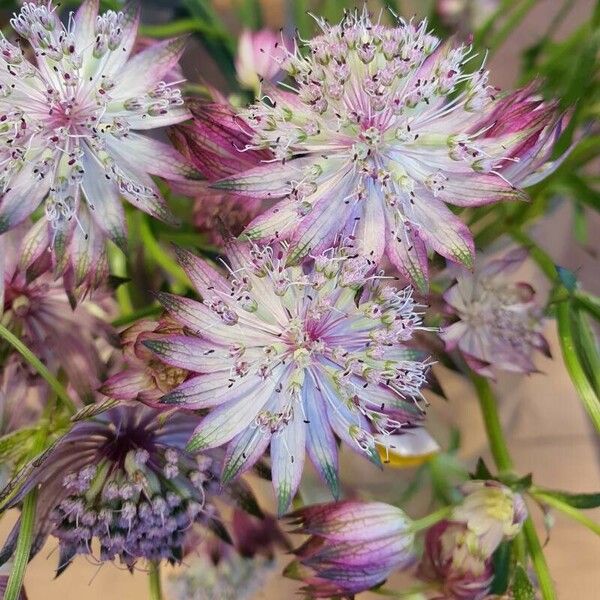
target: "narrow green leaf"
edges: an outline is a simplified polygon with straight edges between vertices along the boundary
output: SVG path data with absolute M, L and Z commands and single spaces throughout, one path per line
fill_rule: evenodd
M 595 391 L 596 395 L 600 398 L 600 355 L 597 341 L 586 314 L 583 311 L 579 310 L 577 305 L 573 306 L 573 330 L 574 336 L 577 346 L 578 353 L 581 358 L 582 364 L 588 378 Z
M 505 593 L 508 588 L 509 582 L 510 565 L 511 559 L 511 544 L 507 542 L 503 542 L 493 554 L 494 578 L 489 593 L 501 595 Z
M 574 338 L 572 312 L 572 305 L 570 300 L 558 303 L 556 313 L 560 344 L 566 368 L 585 408 L 597 431 L 600 431 L 600 399 L 587 376 L 577 351 L 577 346 Z
M 536 600 L 536 594 L 535 589 L 528 576 L 524 568 L 519 563 L 515 569 L 512 586 L 511 589 L 514 600 Z
M 557 498 L 541 492 L 537 492 L 532 495 L 533 497 L 540 502 L 558 510 L 567 516 L 589 529 L 597 535 L 600 535 L 600 524 L 589 518 L 586 514 Z
M 581 509 L 590 509 L 600 507 L 600 493 L 573 493 L 557 490 L 551 490 L 543 488 L 536 488 L 535 493 L 541 493 L 545 496 L 549 496 L 574 508 Z

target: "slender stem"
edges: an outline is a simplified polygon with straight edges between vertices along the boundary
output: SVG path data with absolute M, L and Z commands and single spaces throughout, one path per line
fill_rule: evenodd
M 145 24 L 140 27 L 140 34 L 150 37 L 160 38 L 164 38 L 192 33 L 198 33 L 216 40 L 228 42 L 228 36 L 222 31 L 210 25 L 193 18 L 186 18 L 164 24 Z
M 416 533 L 428 529 L 437 523 L 445 519 L 451 515 L 453 508 L 452 506 L 446 506 L 420 519 L 413 521 L 409 531 L 412 533 Z
M 490 54 L 493 54 L 498 48 L 515 29 L 527 14 L 536 4 L 537 0 L 524 0 L 518 8 L 504 23 L 500 30 L 494 34 L 489 44 Z
M 13 348 L 19 352 L 22 356 L 38 373 L 47 383 L 67 409 L 73 414 L 77 411 L 77 407 L 63 386 L 58 380 L 24 343 L 4 326 L 0 323 L 0 337 L 10 344 Z
M 18 600 L 21 596 L 21 592 L 26 568 L 30 558 L 34 529 L 37 505 L 38 492 L 38 488 L 34 487 L 24 499 L 20 517 L 20 528 L 17 543 L 13 557 L 13 566 L 9 578 L 4 596 L 4 600 Z M 41 427 L 35 437 L 31 455 L 36 457 L 44 448 L 48 431 L 47 425 Z
M 33 488 L 29 493 L 24 500 L 21 515 L 19 534 L 15 551 L 13 564 L 6 590 L 4 596 L 4 600 L 18 600 L 20 596 L 21 591 L 26 568 L 29 560 L 33 537 L 38 492 L 37 488 Z
M 140 234 L 145 252 L 150 257 L 179 284 L 185 289 L 189 287 L 189 281 L 183 270 L 179 265 L 163 248 L 155 237 L 150 226 L 149 221 L 145 216 L 140 214 L 140 223 L 139 221 Z
M 503 433 L 497 409 L 496 402 L 494 395 L 488 380 L 474 373 L 471 373 L 471 379 L 476 389 L 488 439 L 490 444 L 490 448 L 495 462 L 499 470 L 503 472 L 508 472 L 512 470 L 513 464 Z
M 531 518 L 529 516 L 526 520 L 523 526 L 523 531 L 534 568 L 536 572 L 540 591 L 544 600 L 556 600 L 557 596 L 549 571 L 538 536 Z
M 471 372 L 471 378 L 478 394 L 481 409 L 493 457 L 499 471 L 507 472 L 512 470 L 513 464 L 499 419 L 495 397 L 489 383 L 486 379 Z M 536 572 L 543 600 L 556 600 L 557 596 L 554 587 L 536 530 L 531 517 L 527 517 L 523 527 L 523 533 L 532 562 Z
M 150 600 L 162 600 L 162 593 L 160 575 L 160 566 L 158 562 L 152 561 L 149 566 L 149 574 Z

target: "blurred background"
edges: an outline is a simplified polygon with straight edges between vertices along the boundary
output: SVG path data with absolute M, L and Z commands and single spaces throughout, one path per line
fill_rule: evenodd
M 547 91 L 567 94 L 571 103 L 585 96 L 598 107 L 596 88 L 598 73 L 594 66 L 598 32 L 587 25 L 598 7 L 593 0 L 491 0 L 388 1 L 368 4 L 373 11 L 392 9 L 406 18 L 429 16 L 436 31 L 466 37 L 470 31 L 477 31 L 476 41 L 490 50 L 491 84 L 509 89 L 538 74 L 547 78 Z M 555 360 L 539 359 L 540 373 L 528 377 L 501 375 L 496 384 L 502 416 L 518 473 L 534 473 L 536 484 L 578 492 L 594 492 L 600 488 L 599 445 L 560 358 L 554 320 L 548 320 L 547 334 Z M 228 95 L 237 91 L 232 59 L 236 51 L 236 39 L 243 28 L 266 27 L 310 35 L 314 24 L 307 10 L 337 21 L 345 8 L 354 8 L 354 4 L 340 0 L 306 2 L 202 0 L 142 0 L 143 35 L 161 37 L 192 33 L 182 66 L 191 91 L 209 85 Z M 454 472 L 474 465 L 479 456 L 487 457 L 485 433 L 474 393 L 464 379 L 440 366 L 435 369 L 446 399 L 430 394 L 428 427 L 444 452 L 424 466 L 403 469 L 388 467 L 383 473 L 351 453 L 344 453 L 341 470 L 347 492 L 390 501 L 404 500 L 408 511 L 414 518 L 428 511 L 432 493 L 443 493 Z M 597 211 L 600 192 L 596 191 L 598 162 L 593 156 L 585 165 L 583 187 L 578 187 L 566 176 L 543 203 L 543 216 L 529 227 L 529 233 L 548 253 L 556 263 L 573 270 L 585 289 L 600 294 L 600 270 L 598 264 L 600 217 Z M 98 600 L 108 598 L 135 600 L 147 598 L 147 577 L 108 565 L 101 568 L 80 559 L 54 582 L 55 544 L 51 540 L 27 570 L 26 587 L 30 600 Z M 549 533 L 545 551 L 561 600 L 586 600 L 600 597 L 600 537 L 558 515 Z M 263 565 L 255 598 L 276 600 L 296 597 L 298 585 L 279 576 L 289 557 L 281 555 L 274 565 Z M 525 264 L 522 280 L 530 280 L 543 298 L 551 286 L 532 263 Z M 327 493 L 310 471 L 306 481 L 307 501 L 328 500 Z M 576 74 L 576 65 L 588 55 L 576 53 L 591 46 L 592 68 Z M 5 26 L 15 3 L 1 2 L 1 24 Z M 264 483 L 254 482 L 267 507 L 272 493 Z M 166 595 L 174 600 L 187 597 L 175 592 L 167 581 Z M 565 60 L 544 61 L 557 47 Z M 7 534 L 10 518 L 0 522 L 0 538 Z M 237 573 L 250 586 L 256 574 Z M 175 570 L 164 569 L 165 580 L 173 578 Z M 62 5 L 65 11 L 78 4 L 69 0 Z M 400 590 L 403 582 L 391 581 L 389 587 Z M 119 2 L 102 2 L 107 7 L 118 8 Z M 543 527 L 543 514 L 534 515 L 538 524 Z M 490 252 L 504 244 L 495 240 Z

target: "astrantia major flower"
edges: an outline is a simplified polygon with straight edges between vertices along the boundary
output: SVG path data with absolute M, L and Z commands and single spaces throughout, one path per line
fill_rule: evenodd
M 508 275 L 521 265 L 527 254 L 523 249 L 516 249 L 497 259 L 491 260 L 473 273 L 461 268 L 456 283 L 445 292 L 444 297 L 450 311 L 460 319 L 443 329 L 441 335 L 445 342 L 447 351 L 458 348 L 471 368 L 480 374 L 489 377 L 493 377 L 492 367 L 514 372 L 531 373 L 537 371 L 531 356 L 536 350 L 550 356 L 549 346 L 542 333 L 542 311 L 535 301 L 535 292 L 529 283 L 511 281 Z
M 10 500 L 2 505 L 3 510 L 17 505 L 31 489 L 40 485 L 33 552 L 38 552 L 48 535 L 58 538 L 60 549 L 58 572 L 64 570 L 77 554 L 91 555 L 100 561 L 117 560 L 131 567 L 138 559 L 178 561 L 182 559 L 185 538 L 194 523 L 202 523 L 223 532 L 210 498 L 219 486 L 215 476 L 216 465 L 210 457 L 205 455 L 195 458 L 183 451 L 183 446 L 195 426 L 191 416 L 173 415 L 163 423 L 156 419 L 156 413 L 145 406 L 115 408 L 88 421 L 80 421 L 49 450 L 29 464 L 2 493 Z M 18 522 L 0 555 L 5 560 L 12 554 L 19 530 Z
M 240 113 L 255 132 L 250 148 L 271 149 L 277 160 L 220 182 L 215 186 L 249 195 L 282 200 L 273 208 L 256 218 L 244 232 L 249 239 L 286 238 L 293 246 L 292 260 L 327 249 L 338 235 L 356 234 L 358 252 L 378 264 L 385 253 L 405 278 L 425 290 L 428 278 L 427 253 L 431 249 L 451 260 L 471 266 L 474 247 L 470 231 L 446 205 L 472 206 L 527 197 L 514 186 L 529 183 L 521 170 L 513 181 L 504 171 L 525 153 L 531 171 L 539 166 L 532 156 L 544 155 L 559 124 L 554 105 L 517 94 L 514 102 L 495 98 L 485 69 L 470 71 L 466 64 L 475 59 L 470 46 L 446 44 L 427 32 L 427 24 L 399 21 L 395 27 L 386 27 L 370 20 L 367 11 L 348 13 L 340 24 L 332 26 L 319 19 L 322 35 L 303 43 L 308 53 L 288 52 L 281 66 L 294 79 L 292 92 L 267 87 L 263 100 Z
M 89 398 L 91 393 L 100 383 L 104 367 L 100 356 L 101 346 L 113 341 L 114 331 L 107 321 L 113 305 L 105 293 L 97 291 L 94 300 L 88 298 L 72 309 L 73 300 L 64 289 L 70 287 L 62 278 L 56 279 L 51 272 L 50 257 L 48 253 L 43 254 L 27 268 L 23 264 L 27 259 L 23 238 L 27 230 L 24 224 L 0 236 L 0 322 L 23 340 L 54 374 L 63 369 L 70 384 L 81 398 Z M 22 367 L 12 372 L 27 386 L 43 385 L 43 381 L 31 372 L 28 365 L 21 363 Z M 0 379 L 9 362 L 1 360 L 8 348 L 0 341 Z
M 174 85 L 164 83 L 163 78 L 177 62 L 183 48 L 182 39 L 166 41 L 152 45 L 131 57 L 139 18 L 137 10 L 131 7 L 124 12 L 108 12 L 98 17 L 98 0 L 86 0 L 65 28 L 52 4 L 26 2 L 11 21 L 12 28 L 31 45 L 36 62 L 29 62 L 21 48 L 2 38 L 0 46 L 0 234 L 16 226 L 43 204 L 45 217 L 39 220 L 28 235 L 27 248 L 33 262 L 48 246 L 52 249 L 56 269 L 61 272 L 71 266 L 78 285 L 86 280 L 98 262 L 104 260 L 104 242 L 108 237 L 123 249 L 126 244 L 126 227 L 121 197 L 152 216 L 168 221 L 173 218 L 150 175 L 158 175 L 174 180 L 184 180 L 192 171 L 172 147 L 137 132 L 177 123 L 188 117 L 180 92 Z
M 290 518 L 297 527 L 296 532 L 310 535 L 309 539 L 295 552 L 299 559 L 299 565 L 293 563 L 285 570 L 292 576 L 301 578 L 306 584 L 306 589 L 312 597 L 322 598 L 339 597 L 350 597 L 385 581 L 393 570 L 407 568 L 415 561 L 414 546 L 415 535 L 411 529 L 412 521 L 402 510 L 394 506 L 379 502 L 344 501 L 338 503 L 317 505 L 304 508 L 291 514 Z
M 299 485 L 306 451 L 336 497 L 339 493 L 337 437 L 378 463 L 376 443 L 385 445 L 385 437 L 420 420 L 422 412 L 418 402 L 428 366 L 419 353 L 404 346 L 422 321 L 409 289 L 396 289 L 373 271 L 373 264 L 342 246 L 314 257 L 314 265 L 287 267 L 286 250 L 229 243 L 230 274 L 229 279 L 192 254 L 180 250 L 180 262 L 200 294 L 202 302 L 166 294 L 159 297 L 171 316 L 188 330 L 190 335 L 170 335 L 146 341 L 145 345 L 169 365 L 190 371 L 193 375 L 161 400 L 167 406 L 210 410 L 194 433 L 188 448 L 194 451 L 228 444 L 223 476 L 226 482 L 255 463 L 270 443 L 273 483 L 278 497 L 279 511 L 286 511 Z

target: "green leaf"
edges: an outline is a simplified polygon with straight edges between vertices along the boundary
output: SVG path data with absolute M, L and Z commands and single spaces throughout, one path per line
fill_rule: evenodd
M 483 459 L 480 457 L 478 460 L 475 471 L 471 476 L 473 479 L 484 480 L 490 480 L 494 478 Z
M 19 455 L 23 452 L 23 444 L 28 446 L 32 436 L 38 429 L 34 427 L 32 428 L 26 428 L 12 432 L 0 437 L 0 460 L 3 462 L 7 461 Z
M 594 389 L 598 397 L 600 397 L 600 355 L 597 342 L 587 316 L 582 310 L 579 310 L 579 305 L 575 304 L 573 308 L 573 328 L 574 338 L 576 342 L 578 354 L 581 358 L 582 365 L 590 382 Z
M 535 589 L 528 576 L 524 568 L 519 564 L 516 566 L 511 589 L 514 600 L 536 600 L 536 594 Z
M 507 542 L 503 542 L 494 553 L 493 557 L 494 577 L 489 593 L 501 595 L 505 593 L 508 587 L 511 556 L 511 545 Z
M 541 489 L 539 490 L 544 496 L 549 496 L 578 509 L 591 509 L 600 507 L 600 493 L 572 493 L 556 490 Z
M 596 429 L 600 433 L 600 399 L 592 383 L 589 379 L 578 351 L 578 343 L 575 339 L 575 333 L 573 317 L 573 309 L 571 300 L 558 303 L 556 314 L 560 344 L 566 368 L 585 408 Z

